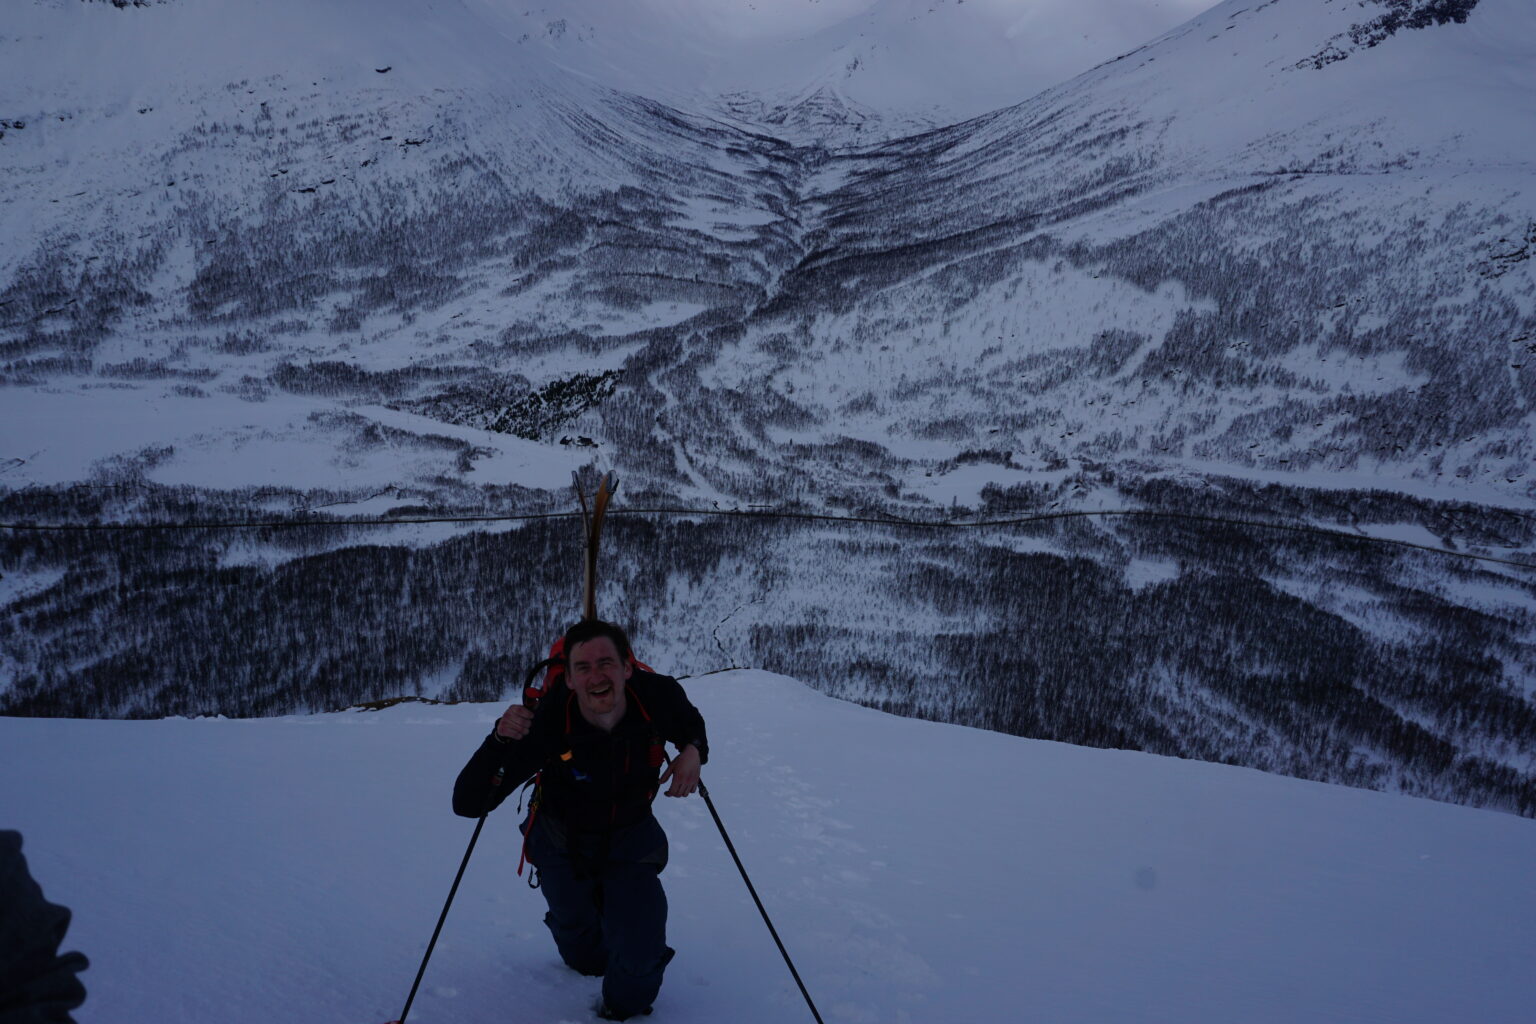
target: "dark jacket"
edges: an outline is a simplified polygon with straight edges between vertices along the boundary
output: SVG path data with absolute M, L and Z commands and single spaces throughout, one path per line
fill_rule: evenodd
M 86 958 L 77 952 L 59 955 L 58 948 L 63 939 L 71 917 L 69 909 L 49 903 L 27 869 L 20 833 L 0 830 L 0 1021 L 4 1024 L 39 1024 L 72 1021 L 69 1011 L 82 1003 L 86 993 L 76 974 L 87 967 Z
M 536 711 L 528 734 L 520 741 L 501 740 L 493 730 L 470 759 L 455 782 L 453 809 L 460 816 L 477 817 L 496 806 L 537 771 L 543 770 L 539 814 L 556 820 L 569 830 L 581 832 L 608 831 L 637 823 L 648 815 L 662 769 L 663 741 L 672 742 L 679 750 L 692 743 L 699 751 L 702 764 L 709 758 L 704 720 L 674 678 L 636 670 L 627 684 L 625 716 L 607 733 L 585 721 L 578 709 L 574 693 L 563 685 L 544 699 Z M 501 785 L 493 791 L 492 780 L 498 766 L 506 769 Z

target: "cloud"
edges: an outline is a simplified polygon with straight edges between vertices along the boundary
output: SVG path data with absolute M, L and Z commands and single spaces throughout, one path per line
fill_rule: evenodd
M 857 16 L 882 4 L 883 0 L 630 0 L 653 11 L 659 16 L 678 21 L 726 38 L 772 40 L 808 35 Z

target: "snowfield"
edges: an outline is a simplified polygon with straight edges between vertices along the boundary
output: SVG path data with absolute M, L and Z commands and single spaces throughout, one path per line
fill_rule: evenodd
M 704 775 L 724 821 L 825 1019 L 830 1022 L 1167 1022 L 1173 1024 L 1525 1022 L 1536 999 L 1536 823 L 1507 815 L 1136 753 L 1086 749 L 889 716 L 824 697 L 785 677 L 741 670 L 684 682 L 710 723 L 714 758 Z M 381 1022 L 398 1014 L 473 825 L 449 812 L 451 781 L 501 708 L 483 703 L 257 720 L 88 721 L 0 719 L 0 823 L 23 830 L 30 867 L 50 898 L 76 911 L 67 944 L 92 958 L 80 1022 Z M 562 967 L 542 926 L 543 900 L 516 877 L 518 818 L 510 803 L 489 819 L 409 1020 L 415 1022 L 590 1021 L 598 984 Z M 810 1020 L 699 798 L 659 801 L 658 814 L 672 838 L 670 941 L 679 951 L 652 1019 L 673 1024 Z

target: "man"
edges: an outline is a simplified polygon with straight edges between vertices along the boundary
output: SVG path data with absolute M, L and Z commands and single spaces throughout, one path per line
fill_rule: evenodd
M 662 783 L 669 797 L 685 797 L 698 789 L 700 768 L 709 756 L 704 721 L 675 679 L 636 669 L 626 634 L 614 624 L 588 619 L 570 628 L 563 640 L 566 685 L 546 695 L 536 712 L 517 704 L 508 709 L 456 779 L 453 803 L 456 814 L 475 818 L 496 806 L 535 772 L 542 770 L 540 786 L 522 827 L 528 859 L 535 867 L 549 908 L 545 918 L 563 961 L 577 972 L 604 978 L 599 1016 L 616 1021 L 649 1012 L 674 951 L 665 944 L 666 899 L 658 876 L 667 861 L 667 839 L 650 806 Z M 680 751 L 663 774 L 664 741 L 671 741 Z M 499 789 L 491 783 L 498 767 L 506 770 Z

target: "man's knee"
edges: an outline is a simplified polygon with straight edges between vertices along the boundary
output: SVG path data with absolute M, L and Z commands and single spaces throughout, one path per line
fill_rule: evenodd
M 546 914 L 544 919 L 563 961 L 572 969 L 584 975 L 598 977 L 603 976 L 607 972 L 608 958 L 600 930 L 593 923 L 580 927 L 573 927 L 558 919 L 552 912 Z
M 565 844 L 555 844 L 536 825 L 530 846 L 530 855 L 537 851 L 540 876 L 540 890 L 549 908 L 544 919 L 563 961 L 573 969 L 583 974 L 596 976 L 605 973 L 607 966 L 607 953 L 604 945 L 599 881 L 575 865 Z

